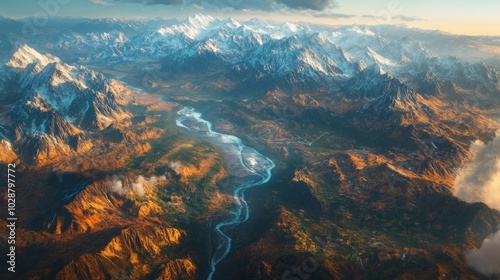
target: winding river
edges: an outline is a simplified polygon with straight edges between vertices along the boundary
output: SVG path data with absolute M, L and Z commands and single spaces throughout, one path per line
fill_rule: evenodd
M 247 221 L 250 215 L 250 210 L 245 197 L 245 190 L 257 186 L 267 183 L 271 178 L 271 171 L 275 166 L 274 162 L 254 149 L 243 145 L 241 139 L 232 135 L 224 134 L 213 131 L 211 123 L 201 118 L 202 114 L 189 107 L 185 107 L 177 113 L 176 122 L 177 126 L 187 129 L 193 135 L 214 143 L 225 152 L 230 174 L 236 178 L 233 194 L 236 205 L 227 219 L 215 226 L 215 232 L 219 236 L 219 240 L 210 261 L 210 272 L 207 279 L 211 280 L 216 270 L 217 265 L 230 253 L 232 239 L 225 231 L 235 227 Z

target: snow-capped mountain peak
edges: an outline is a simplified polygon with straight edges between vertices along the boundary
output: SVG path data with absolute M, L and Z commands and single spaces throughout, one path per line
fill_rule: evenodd
M 46 66 L 51 63 L 60 62 L 59 58 L 48 55 L 43 55 L 38 52 L 27 45 L 23 45 L 15 51 L 10 60 L 6 64 L 6 66 L 14 68 L 18 70 L 23 70 L 29 65 L 35 63 L 39 64 L 39 70 L 43 69 Z
M 40 163 L 46 162 L 54 154 L 65 155 L 80 151 L 93 145 L 86 140 L 86 131 L 94 131 L 104 129 L 113 123 L 118 122 L 130 116 L 121 106 L 127 102 L 126 96 L 131 92 L 127 88 L 116 81 L 105 78 L 104 76 L 84 67 L 65 64 L 59 58 L 47 54 L 43 55 L 27 45 L 23 45 L 16 50 L 9 61 L 3 66 L 6 74 L 0 80 L 0 96 L 9 96 L 8 105 L 4 116 L 7 120 L 6 134 L 15 146 L 22 147 L 27 151 L 25 155 Z M 7 86 L 13 89 L 8 91 L 2 90 Z
M 87 62 L 96 61 L 103 64 L 127 62 L 156 63 L 161 62 L 161 70 L 170 73 L 197 73 L 209 70 L 236 72 L 238 77 L 244 79 L 269 76 L 269 84 L 288 76 L 291 85 L 298 81 L 308 85 L 315 83 L 324 86 L 352 77 L 368 66 L 374 65 L 378 67 L 380 75 L 386 71 L 405 81 L 417 74 L 422 77 L 427 71 L 440 78 L 427 81 L 433 83 L 449 80 L 453 81 L 465 88 L 474 89 L 472 80 L 478 77 L 487 85 L 488 91 L 494 91 L 499 88 L 496 73 L 485 72 L 484 68 L 457 63 L 436 56 L 425 42 L 415 41 L 408 36 L 418 37 L 410 32 L 402 31 L 396 35 L 389 36 L 386 27 L 375 27 L 360 25 L 329 27 L 295 23 L 266 21 L 254 19 L 240 23 L 232 18 L 220 19 L 202 14 L 197 14 L 180 21 L 164 22 L 146 26 L 138 33 L 121 31 L 131 29 L 118 27 L 125 24 L 141 26 L 141 23 L 110 19 L 91 21 L 84 31 L 72 31 L 59 36 L 58 42 L 54 44 L 54 50 L 63 50 L 62 55 L 72 53 L 71 49 L 76 48 L 84 53 L 69 59 Z M 27 49 L 8 65 L 25 68 L 31 61 L 41 61 L 42 67 L 48 60 L 32 54 L 31 50 Z M 107 28 L 99 28 L 102 23 Z
M 5 66 L 19 70 L 10 73 L 7 78 L 9 83 L 15 84 L 19 88 L 18 97 L 23 103 L 28 103 L 36 107 L 43 103 L 34 101 L 39 99 L 44 101 L 44 105 L 38 109 L 46 112 L 47 105 L 67 120 L 91 120 L 87 127 L 102 127 L 109 123 L 104 124 L 93 120 L 101 118 L 101 114 L 110 120 L 126 118 L 126 113 L 117 103 L 121 98 L 117 93 L 121 87 L 120 84 L 84 67 L 65 64 L 56 57 L 41 54 L 28 46 L 24 45 L 15 51 L 10 60 Z M 88 116 L 89 108 L 97 105 L 100 109 L 92 116 Z
M 352 25 L 345 30 L 349 30 L 347 31 L 354 33 L 361 35 L 368 36 L 376 36 L 376 34 L 370 30 L 365 26 Z
M 216 20 L 214 17 L 208 15 L 200 14 L 196 14 L 185 19 L 184 23 L 189 24 L 193 26 L 196 26 L 206 28 L 213 22 Z
M 167 27 L 160 28 L 155 32 L 161 36 L 171 36 L 177 34 L 182 34 L 187 37 L 193 40 L 196 39 L 200 39 L 201 35 L 205 33 L 209 30 L 211 26 L 217 20 L 213 17 L 200 14 L 195 15 L 187 18 L 179 24 Z M 159 39 L 155 39 L 156 42 Z
M 236 29 L 242 26 L 239 22 L 232 18 L 228 18 L 223 24 L 223 25 L 229 27 L 227 28 Z

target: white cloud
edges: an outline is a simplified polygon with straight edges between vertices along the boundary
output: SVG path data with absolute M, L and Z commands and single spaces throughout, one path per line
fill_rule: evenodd
M 112 179 L 110 184 L 111 188 L 112 191 L 118 194 L 123 196 L 126 195 L 127 191 L 123 184 L 124 183 L 120 180 L 119 180 L 117 176 L 113 176 L 113 179 Z
M 150 177 L 148 181 L 149 181 L 150 184 L 154 186 L 155 185 L 158 183 L 158 178 L 155 176 L 151 176 L 153 177 Z
M 500 210 L 500 131 L 493 140 L 486 144 L 478 140 L 471 144 L 471 148 L 472 160 L 466 166 L 459 170 L 456 178 L 455 187 L 455 195 L 462 200 L 469 202 L 482 202 L 495 209 Z
M 247 10 L 260 11 L 273 11 L 294 10 L 322 11 L 333 8 L 337 8 L 338 4 L 336 0 L 254 0 L 250 1 L 238 0 L 230 0 L 232 1 L 224 0 L 106 0 L 90 0 L 95 3 L 97 2 L 103 2 L 140 3 L 146 5 L 179 5 L 199 7 L 210 10 L 223 9 L 230 9 L 243 11 Z
M 139 175 L 136 181 L 137 182 L 132 184 L 132 189 L 138 196 L 142 196 L 145 194 L 144 187 L 145 178 L 141 175 Z
M 491 276 L 496 274 L 500 276 L 500 230 L 497 233 L 485 239 L 482 244 L 481 248 L 472 251 L 466 254 L 466 258 L 468 265 L 477 271 L 487 276 Z
M 144 196 L 147 183 L 150 186 L 155 186 L 167 180 L 167 176 L 153 176 L 148 179 L 141 175 L 139 175 L 136 179 L 134 183 L 132 183 L 130 187 L 135 194 L 139 196 Z M 110 187 L 113 192 L 123 196 L 127 195 L 128 191 L 122 180 L 119 179 L 118 176 L 114 175 L 109 184 Z
M 171 162 L 169 163 L 169 167 L 173 170 L 178 174 L 179 174 L 182 167 L 182 164 L 180 162 L 176 161 L 175 162 Z
M 109 2 L 108 2 L 105 0 L 88 0 L 91 2 L 98 5 L 105 6 L 111 6 L 114 4 Z

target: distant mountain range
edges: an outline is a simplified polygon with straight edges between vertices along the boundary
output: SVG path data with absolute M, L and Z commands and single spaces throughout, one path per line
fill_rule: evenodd
M 321 90 L 350 94 L 349 98 L 381 99 L 381 92 L 399 92 L 402 87 L 419 94 L 427 94 L 479 101 L 487 96 L 500 96 L 500 71 L 483 63 L 472 63 L 460 58 L 439 55 L 433 50 L 407 36 L 395 39 L 393 34 L 404 29 L 420 38 L 443 36 L 447 38 L 454 35 L 431 32 L 426 35 L 424 31 L 403 27 L 385 26 L 378 27 L 350 26 L 335 28 L 320 26 L 265 22 L 256 19 L 241 23 L 231 18 L 222 20 L 199 14 L 180 22 L 155 20 L 147 22 L 111 19 L 55 19 L 55 23 L 72 22 L 69 26 L 33 43 L 34 46 L 80 64 L 101 65 L 132 63 L 140 66 L 160 62 L 162 72 L 173 77 L 179 74 L 219 73 L 234 83 L 233 91 L 265 92 L 277 88 L 285 90 Z M 68 151 L 76 149 L 85 138 L 82 130 L 103 129 L 113 122 L 128 116 L 119 104 L 123 98 L 115 88 L 124 86 L 84 67 L 65 64 L 57 57 L 41 54 L 21 42 L 30 38 L 20 38 L 15 42 L 12 36 L 0 40 L 2 51 L 11 55 L 2 68 L 3 75 L 1 79 L 2 94 L 11 106 L 11 128 L 9 137 L 18 145 L 28 145 L 24 150 L 39 152 L 47 147 L 60 148 L 55 143 L 65 143 L 61 150 Z M 20 21 L 2 18 L 0 24 L 4 29 L 19 32 Z M 16 89 L 7 93 L 6 88 Z
M 367 26 L 358 25 L 339 27 L 333 27 L 303 24 L 269 22 L 256 19 L 248 21 L 238 21 L 232 18 L 219 19 L 199 13 L 182 21 L 157 19 L 145 21 L 117 19 L 112 18 L 94 19 L 55 17 L 40 31 L 23 33 L 23 27 L 31 18 L 16 20 L 0 17 L 0 34 L 11 35 L 0 39 L 4 43 L 8 41 L 13 44 L 26 43 L 39 49 L 67 50 L 68 46 L 73 46 L 75 51 L 85 50 L 90 51 L 98 49 L 106 54 L 101 57 L 108 59 L 112 57 L 113 49 L 118 49 L 125 54 L 123 59 L 149 59 L 166 55 L 182 48 L 199 46 L 200 51 L 219 51 L 226 55 L 228 50 L 231 54 L 244 52 L 258 44 L 260 45 L 270 40 L 277 40 L 297 35 L 321 33 L 354 57 L 369 62 L 377 59 L 379 63 L 391 65 L 405 59 L 415 59 L 413 50 L 423 49 L 418 45 L 409 43 L 408 37 L 439 56 L 452 55 L 470 62 L 486 61 L 491 66 L 500 66 L 499 50 L 500 46 L 500 38 L 496 37 L 454 35 L 438 31 L 429 31 L 395 25 Z M 393 48 L 400 49 L 391 54 Z M 6 50 L 0 47 L 0 51 Z M 188 53 L 193 51 L 184 50 Z

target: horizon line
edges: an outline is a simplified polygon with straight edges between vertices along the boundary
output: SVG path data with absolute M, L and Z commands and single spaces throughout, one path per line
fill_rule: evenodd
M 265 19 L 257 17 L 253 17 L 249 19 L 238 19 L 238 16 L 234 16 L 220 17 L 202 13 L 194 13 L 189 16 L 182 17 L 161 17 L 163 16 L 152 17 L 138 16 L 140 17 L 129 16 L 131 17 L 123 16 L 107 16 L 103 17 L 81 16 L 73 16 L 69 15 L 57 16 L 49 16 L 48 19 L 85 19 L 91 20 L 108 19 L 123 20 L 136 21 L 143 21 L 145 22 L 155 20 L 177 20 L 181 22 L 196 15 L 200 15 L 209 16 L 219 20 L 230 19 L 238 20 L 244 23 L 256 19 L 264 22 L 285 23 L 290 23 L 302 25 L 327 26 L 334 28 L 338 28 L 346 26 L 380 27 L 381 26 L 393 26 L 400 27 L 428 32 L 440 32 L 445 33 L 442 35 L 447 35 L 469 37 L 500 37 L 500 33 L 494 35 L 457 33 L 439 29 L 429 29 L 411 26 L 405 23 L 392 23 L 377 24 L 355 23 L 338 24 L 320 23 L 309 21 L 294 21 L 274 19 Z M 0 17 L 17 21 L 27 20 L 34 18 L 40 18 L 42 17 L 31 16 L 13 17 L 0 14 Z

